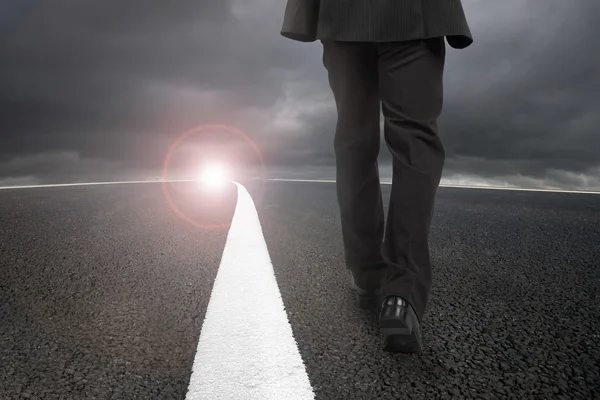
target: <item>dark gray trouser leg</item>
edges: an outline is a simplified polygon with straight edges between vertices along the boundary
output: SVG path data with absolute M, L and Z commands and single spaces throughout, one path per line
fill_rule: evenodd
M 337 106 L 338 118 L 334 141 L 336 160 L 337 197 L 341 215 L 342 234 L 347 268 L 353 273 L 357 285 L 365 289 L 377 288 L 382 285 L 386 268 L 381 252 L 384 228 L 384 216 L 377 161 L 380 145 L 380 100 L 378 90 L 378 75 L 376 47 L 372 44 L 343 42 L 323 41 L 323 62 L 328 72 L 329 81 Z
M 436 191 L 440 180 L 445 158 L 444 148 L 437 132 L 437 120 L 443 105 L 443 72 L 445 60 L 445 45 L 443 37 L 422 41 L 383 43 L 324 42 L 323 62 L 328 71 L 330 84 L 337 104 L 338 118 L 334 143 L 336 155 L 338 203 L 340 207 L 346 263 L 361 287 L 372 288 L 384 281 L 384 295 L 398 295 L 408 300 L 420 319 L 424 315 L 431 288 L 431 265 L 428 238 Z M 383 227 L 383 212 L 377 165 L 379 146 L 379 101 L 383 104 L 385 139 L 393 158 L 393 181 L 385 237 L 382 245 Z
M 438 134 L 437 121 L 443 107 L 443 73 L 445 61 L 445 43 L 443 37 L 428 40 L 397 43 L 380 43 L 376 45 L 378 57 L 379 86 L 385 120 L 384 131 L 385 140 L 393 158 L 393 181 L 382 253 L 390 268 L 383 291 L 384 296 L 398 294 L 410 302 L 419 318 L 424 314 L 431 290 L 432 272 L 428 237 L 433 214 L 435 197 L 441 177 L 445 159 L 445 149 Z

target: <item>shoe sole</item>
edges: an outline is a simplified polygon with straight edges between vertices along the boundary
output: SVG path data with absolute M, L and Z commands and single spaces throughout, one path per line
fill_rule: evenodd
M 406 322 L 399 319 L 388 318 L 380 320 L 380 331 L 384 337 L 384 351 L 389 352 L 410 354 L 414 353 L 418 354 L 422 353 L 423 349 L 422 337 L 420 331 L 420 326 L 414 310 L 409 307 Z

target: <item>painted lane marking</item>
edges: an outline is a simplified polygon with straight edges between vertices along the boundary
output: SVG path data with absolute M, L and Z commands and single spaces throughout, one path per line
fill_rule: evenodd
M 248 400 L 314 400 L 314 394 L 288 320 L 254 203 L 249 193 L 242 185 L 235 183 L 238 189 L 238 198 L 219 268 L 214 284 L 199 339 L 186 399 L 195 400 L 243 399 Z

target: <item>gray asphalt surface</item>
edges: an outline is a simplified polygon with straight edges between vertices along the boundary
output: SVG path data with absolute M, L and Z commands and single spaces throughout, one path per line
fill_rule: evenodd
M 227 228 L 200 229 L 178 217 L 167 204 L 160 183 L 108 186 L 48 188 L 0 191 L 0 399 L 180 399 L 185 397 L 202 322 L 226 239 Z M 192 191 L 172 190 L 174 202 L 187 205 L 181 209 L 196 222 L 217 224 L 230 221 L 237 197 L 233 186 L 224 200 L 217 202 Z
M 258 186 L 246 185 L 255 199 L 286 310 L 317 399 L 442 399 L 446 398 L 529 399 L 600 399 L 600 301 L 600 196 L 588 195 L 440 188 L 431 237 L 434 277 L 432 297 L 423 325 L 427 349 L 421 357 L 383 354 L 375 319 L 355 308 L 344 266 L 334 184 L 324 183 L 269 182 L 262 197 Z M 201 227 L 185 222 L 171 210 L 159 184 L 0 190 L 0 399 L 153 399 L 184 399 L 200 330 L 236 200 L 234 186 L 219 200 L 194 191 L 184 184 L 172 188 L 174 202 Z

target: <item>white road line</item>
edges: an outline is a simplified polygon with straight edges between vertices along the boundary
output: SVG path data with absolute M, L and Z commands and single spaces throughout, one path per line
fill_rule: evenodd
M 314 399 L 314 394 L 288 320 L 254 203 L 250 195 L 242 185 L 236 183 L 238 190 L 238 199 L 233 218 L 201 331 L 186 399 L 191 400 L 243 399 L 248 400 L 303 400 Z
M 17 189 L 46 188 L 55 187 L 85 186 L 102 185 L 131 184 L 144 183 L 153 183 L 164 182 L 161 180 L 149 180 L 145 181 L 125 181 L 103 182 L 71 183 L 36 185 L 8 186 L 0 186 L 0 190 Z M 483 186 L 457 185 L 440 184 L 441 187 L 477 189 L 494 190 L 517 191 L 540 192 L 566 193 L 585 194 L 591 194 L 600 195 L 600 191 L 582 191 L 570 190 L 548 189 L 537 189 L 517 188 L 505 187 Z M 274 178 L 269 178 L 268 181 L 293 182 L 320 183 L 335 183 L 335 180 L 317 179 L 296 179 Z M 169 183 L 186 182 L 194 182 L 195 180 L 187 179 L 189 180 L 168 180 Z M 382 181 L 381 184 L 386 185 L 391 185 L 391 181 Z
M 506 187 L 484 186 L 456 185 L 440 184 L 440 187 L 460 188 L 477 189 L 496 190 L 519 191 L 544 192 L 566 193 L 589 194 L 600 194 L 600 191 L 582 191 L 570 190 L 548 189 L 538 189 L 516 188 Z M 292 182 L 321 183 L 335 183 L 337 180 L 315 179 L 292 179 L 274 178 L 270 178 L 269 181 Z M 381 185 L 391 185 L 391 181 L 382 181 Z
M 53 184 L 33 185 L 9 186 L 0 186 L 0 190 L 17 189 L 46 188 L 59 187 L 85 186 L 106 185 L 130 184 L 151 183 L 155 183 L 162 182 L 162 180 L 146 180 L 144 181 L 119 181 L 97 182 L 70 183 Z M 189 180 L 170 180 L 167 182 L 189 182 Z
M 316 179 L 295 179 L 275 178 L 270 178 L 267 180 L 271 181 L 290 182 L 297 182 L 318 183 L 335 183 L 336 181 L 337 180 Z

